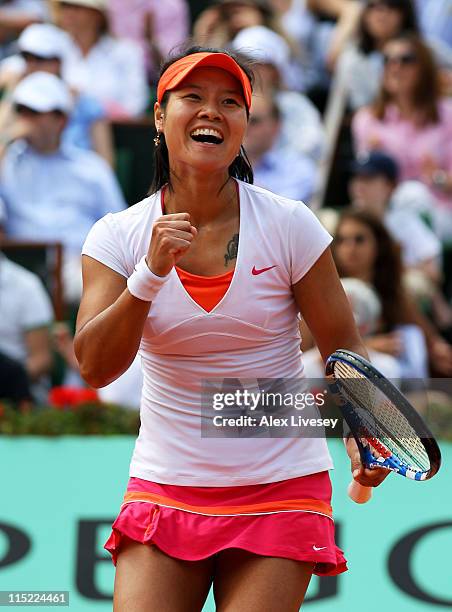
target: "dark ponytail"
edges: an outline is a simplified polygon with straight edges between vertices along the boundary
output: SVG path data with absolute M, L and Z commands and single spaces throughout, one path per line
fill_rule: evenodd
M 154 175 L 149 190 L 148 195 L 155 193 L 165 185 L 170 183 L 170 174 L 168 150 L 166 144 L 164 135 L 160 132 L 159 139 L 159 144 L 155 147 L 154 154 Z
M 254 180 L 254 175 L 251 163 L 242 144 L 240 151 L 240 153 L 235 159 L 229 168 L 229 176 L 236 178 L 240 180 L 248 183 L 253 184 Z

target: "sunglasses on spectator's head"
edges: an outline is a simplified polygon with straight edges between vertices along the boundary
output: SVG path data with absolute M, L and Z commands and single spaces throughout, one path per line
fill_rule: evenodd
M 399 64 L 405 66 L 412 65 L 417 62 L 417 56 L 412 53 L 406 53 L 404 54 L 397 54 L 391 55 L 387 54 L 383 55 L 384 65 L 393 64 Z
M 336 243 L 339 245 L 344 243 L 345 242 L 352 242 L 356 244 L 356 245 L 360 245 L 364 244 L 367 240 L 368 236 L 364 234 L 354 234 L 356 235 L 345 236 L 337 235 L 335 238 Z

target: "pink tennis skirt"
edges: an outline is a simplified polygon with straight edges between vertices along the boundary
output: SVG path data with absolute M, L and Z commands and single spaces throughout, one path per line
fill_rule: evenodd
M 230 487 L 199 487 L 168 485 L 156 483 L 137 478 L 130 478 L 120 513 L 113 524 L 111 534 L 104 547 L 111 553 L 114 565 L 124 536 L 140 543 L 156 546 L 166 554 L 179 559 L 193 561 L 204 559 L 230 548 L 243 549 L 258 555 L 284 558 L 315 563 L 314 574 L 319 575 L 336 575 L 347 570 L 346 561 L 342 552 L 335 544 L 331 502 L 331 483 L 327 471 L 315 474 L 272 483 Z

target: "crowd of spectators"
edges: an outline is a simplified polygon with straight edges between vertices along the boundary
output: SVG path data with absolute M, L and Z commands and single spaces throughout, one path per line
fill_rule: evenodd
M 33 242 L 62 244 L 61 278 L 65 311 L 57 316 L 41 279 L 8 257 L 8 248 L 0 256 L 0 395 L 22 405 L 45 404 L 48 388 L 56 382 L 82 386 L 72 346 L 74 317 L 81 291 L 80 251 L 87 232 L 97 219 L 128 206 L 120 186 L 121 162 L 114 136 L 117 125 L 131 129 L 152 125 L 156 82 L 161 61 L 188 40 L 202 46 L 224 48 L 248 58 L 255 75 L 253 102 L 244 146 L 254 169 L 255 183 L 313 208 L 334 236 L 333 254 L 371 358 L 388 375 L 400 381 L 431 376 L 452 377 L 452 0 L 212 0 L 199 4 L 183 0 L 3 0 L 0 11 L 0 246 Z M 138 403 L 141 375 L 137 359 L 127 373 L 101 396 L 134 407 Z M 315 376 L 323 369 L 308 330 L 300 323 L 308 373 Z M 148 156 L 139 162 L 152 179 L 152 141 Z M 55 375 L 55 362 L 63 363 L 63 372 Z

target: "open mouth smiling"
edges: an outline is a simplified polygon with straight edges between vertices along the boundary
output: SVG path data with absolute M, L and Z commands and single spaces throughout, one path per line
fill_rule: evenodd
M 197 128 L 190 133 L 190 137 L 196 142 L 207 144 L 211 144 L 216 145 L 221 144 L 224 140 L 223 136 L 218 130 L 210 128 Z

